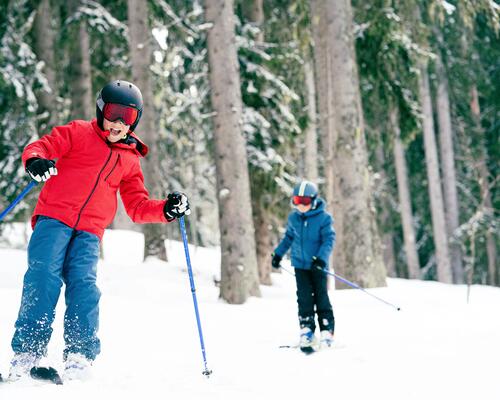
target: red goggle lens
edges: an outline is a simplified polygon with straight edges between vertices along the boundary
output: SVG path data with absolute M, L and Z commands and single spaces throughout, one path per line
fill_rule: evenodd
M 105 119 L 112 122 L 119 120 L 121 120 L 127 125 L 133 125 L 136 121 L 139 113 L 137 109 L 119 104 L 113 103 L 106 103 L 103 110 L 103 114 Z
M 300 205 L 298 204 L 306 205 L 310 205 L 312 202 L 312 198 L 307 196 L 293 196 L 293 198 L 292 200 L 294 205 Z

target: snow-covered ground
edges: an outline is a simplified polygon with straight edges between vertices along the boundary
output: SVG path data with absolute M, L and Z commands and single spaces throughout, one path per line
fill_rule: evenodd
M 219 256 L 216 249 L 191 249 L 195 279 L 209 367 L 214 373 L 209 380 L 202 375 L 203 365 L 188 277 L 181 243 L 169 242 L 169 264 L 154 259 L 141 263 L 141 236 L 131 232 L 107 232 L 104 243 L 105 260 L 99 264 L 99 285 L 102 292 L 100 330 L 103 351 L 94 364 L 92 377 L 84 382 L 71 382 L 58 386 L 28 380 L 11 384 L 0 384 L 0 400 L 42 399 L 173 399 L 177 400 L 242 399 L 398 399 L 465 399 L 500 400 L 499 366 L 500 360 L 500 288 L 472 286 L 470 304 L 466 304 L 466 287 L 429 282 L 388 279 L 388 288 L 371 289 L 370 292 L 400 306 L 402 310 L 398 312 L 358 290 L 338 290 L 330 292 L 336 319 L 336 347 L 307 357 L 295 349 L 279 349 L 280 345 L 294 344 L 298 340 L 294 280 L 289 274 L 273 274 L 273 287 L 262 287 L 262 298 L 252 298 L 244 305 L 229 305 L 218 299 L 218 290 L 214 285 L 214 276 L 218 276 Z M 2 248 L 0 253 L 0 371 L 6 376 L 12 354 L 10 342 L 19 305 L 23 276 L 26 266 L 26 251 Z M 48 356 L 50 364 L 61 368 L 63 296 L 61 296 Z

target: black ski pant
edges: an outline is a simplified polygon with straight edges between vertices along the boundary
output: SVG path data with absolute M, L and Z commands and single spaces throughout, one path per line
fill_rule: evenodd
M 297 295 L 299 322 L 301 328 L 308 327 L 314 332 L 316 327 L 315 322 L 315 311 L 317 313 L 320 330 L 325 330 L 334 331 L 335 323 L 332 307 L 328 296 L 327 283 L 327 277 L 325 273 L 317 269 L 308 270 L 295 268 L 295 273 L 297 288 Z

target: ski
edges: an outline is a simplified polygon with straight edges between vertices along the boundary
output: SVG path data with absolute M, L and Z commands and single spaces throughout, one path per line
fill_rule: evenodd
M 311 346 L 312 350 L 308 352 L 308 350 L 304 351 L 300 346 L 299 344 L 278 345 L 280 349 L 299 349 L 305 353 L 310 354 L 316 352 L 328 350 L 340 349 L 344 349 L 346 347 L 345 344 L 339 344 L 338 342 L 334 342 L 331 346 L 323 346 L 319 345 Z
M 307 355 L 312 354 L 320 350 L 318 349 L 320 348 L 317 349 L 316 350 L 314 346 L 300 347 L 300 345 L 299 344 L 296 344 L 292 345 L 280 345 L 279 348 L 284 349 L 297 349 L 301 350 L 301 352 Z
M 59 374 L 55 368 L 51 367 L 33 367 L 30 371 L 30 375 L 32 379 L 50 382 L 57 385 L 62 385 L 63 382 Z
M 299 345 L 297 344 L 295 345 L 280 345 L 279 348 L 294 349 L 300 348 L 299 347 Z
M 63 382 L 57 370 L 51 367 L 33 367 L 30 371 L 30 375 L 32 379 L 48 382 L 58 385 L 62 385 Z M 7 379 L 4 379 L 0 373 L 0 383 L 7 383 L 11 382 Z
M 303 354 L 309 355 L 315 353 L 317 350 L 312 346 L 307 346 L 303 347 L 299 347 L 299 348 Z

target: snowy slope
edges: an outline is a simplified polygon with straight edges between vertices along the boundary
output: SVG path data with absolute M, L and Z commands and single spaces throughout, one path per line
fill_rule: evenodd
M 497 380 L 500 355 L 500 289 L 477 286 L 472 287 L 470 304 L 466 304 L 466 288 L 430 282 L 389 279 L 387 288 L 373 289 L 372 293 L 401 306 L 402 310 L 398 312 L 357 290 L 331 291 L 337 325 L 336 334 L 337 348 L 306 356 L 296 350 L 278 348 L 283 344 L 294 344 L 297 340 L 297 329 L 294 278 L 287 274 L 273 274 L 273 287 L 262 287 L 262 298 L 252 298 L 245 305 L 231 306 L 218 299 L 218 291 L 213 282 L 219 263 L 217 250 L 205 249 L 191 250 L 209 369 L 214 370 L 210 380 L 202 376 L 203 365 L 182 245 L 176 242 L 169 243 L 170 263 L 153 260 L 141 263 L 141 236 L 131 232 L 106 232 L 104 260 L 99 264 L 99 285 L 102 291 L 100 336 L 103 349 L 93 368 L 93 377 L 85 382 L 73 382 L 60 386 L 28 381 L 0 385 L 0 399 L 130 399 L 312 399 L 316 398 L 355 399 L 500 399 L 500 384 Z M 11 356 L 10 341 L 19 304 L 23 274 L 26 267 L 26 251 L 0 248 L 0 372 L 7 374 Z M 63 304 L 59 304 L 54 333 L 49 350 L 49 363 L 61 368 Z

